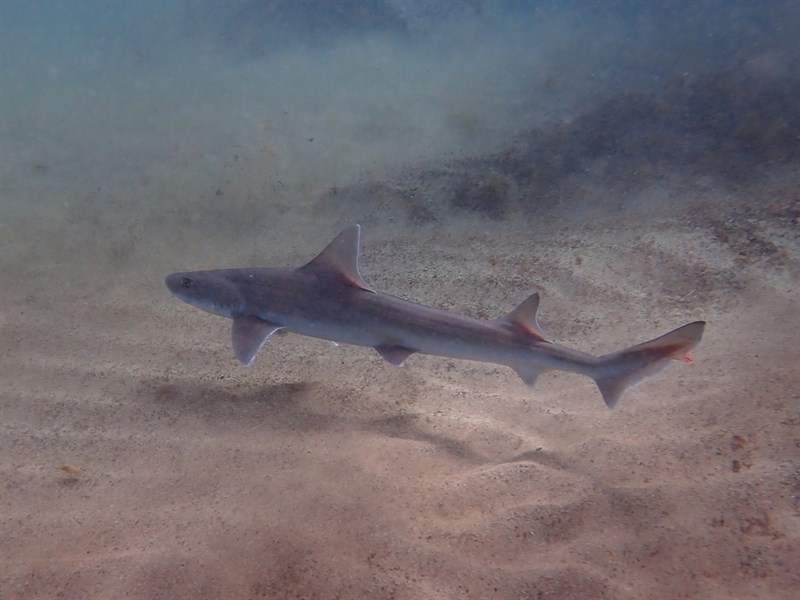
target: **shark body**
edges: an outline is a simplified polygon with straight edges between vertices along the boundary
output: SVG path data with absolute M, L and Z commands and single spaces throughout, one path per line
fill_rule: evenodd
M 533 294 L 504 318 L 484 320 L 459 315 L 375 291 L 361 278 L 358 267 L 360 226 L 354 225 L 341 233 L 314 259 L 299 268 L 246 268 L 174 273 L 166 277 L 165 283 L 170 292 L 185 302 L 211 313 L 233 319 L 232 340 L 235 355 L 244 365 L 250 365 L 264 342 L 276 331 L 283 328 L 300 334 L 348 344 L 373 347 L 385 360 L 400 367 L 411 354 L 419 353 L 505 365 L 514 369 L 528 386 L 533 386 L 539 373 L 554 369 L 577 373 L 590 377 L 596 382 L 607 406 L 614 407 L 625 390 L 661 370 L 676 358 L 690 362 L 688 352 L 700 343 L 705 323 L 698 320 L 650 341 L 607 355 L 595 356 L 554 343 L 542 330 L 537 321 L 539 294 Z

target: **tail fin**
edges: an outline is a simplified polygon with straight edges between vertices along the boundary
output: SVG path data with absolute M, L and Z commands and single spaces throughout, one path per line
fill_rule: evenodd
M 700 343 L 706 322 L 698 321 L 683 326 L 655 339 L 628 348 L 621 351 L 600 357 L 593 377 L 609 409 L 614 407 L 626 389 L 657 373 L 666 367 L 670 360 L 684 360 L 691 363 L 688 353 Z

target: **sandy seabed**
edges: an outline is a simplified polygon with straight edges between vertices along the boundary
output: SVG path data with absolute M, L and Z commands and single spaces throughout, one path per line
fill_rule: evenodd
M 220 225 L 225 216 L 203 222 L 179 211 L 107 205 L 99 217 L 73 216 L 61 206 L 43 217 L 7 211 L 3 224 L 1 338 L 2 419 L 0 443 L 2 590 L 3 598 L 367 598 L 714 599 L 791 598 L 800 585 L 800 445 L 798 188 L 795 181 L 780 180 L 738 191 L 645 190 L 635 204 L 663 210 L 557 211 L 544 217 L 492 220 L 464 213 L 418 225 L 377 211 L 284 210 L 267 228 L 231 237 Z M 273 336 L 249 370 L 236 364 L 229 345 L 229 322 L 197 311 L 168 296 L 161 279 L 170 271 L 228 266 L 301 264 L 356 218 L 363 223 L 362 274 L 379 290 L 486 319 L 502 315 L 535 290 L 543 295 L 539 321 L 560 343 L 598 354 L 618 349 L 699 318 L 709 323 L 692 365 L 679 364 L 627 393 L 616 410 L 607 410 L 591 380 L 562 373 L 548 374 L 530 391 L 509 368 L 414 355 L 401 370 L 386 364 L 370 349 L 341 346 L 289 334 Z M 665 198 L 683 194 L 680 209 L 664 209 Z

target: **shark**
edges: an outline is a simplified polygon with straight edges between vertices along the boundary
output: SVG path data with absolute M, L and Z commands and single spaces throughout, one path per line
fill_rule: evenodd
M 608 354 L 596 356 L 558 344 L 540 328 L 537 317 L 540 301 L 538 293 L 534 293 L 504 317 L 488 320 L 459 315 L 377 291 L 364 280 L 359 271 L 360 225 L 353 225 L 343 231 L 316 257 L 299 267 L 236 268 L 172 273 L 165 278 L 165 286 L 177 298 L 206 312 L 232 319 L 232 343 L 234 354 L 242 364 L 249 366 L 270 336 L 281 329 L 334 342 L 374 348 L 381 357 L 393 365 L 402 366 L 409 357 L 416 353 L 497 364 L 511 367 L 528 386 L 533 387 L 539 375 L 549 370 L 559 370 L 587 376 L 594 380 L 606 405 L 612 409 L 626 390 L 660 371 L 674 361 L 691 362 L 690 351 L 700 343 L 706 322 L 695 321 L 648 341 Z

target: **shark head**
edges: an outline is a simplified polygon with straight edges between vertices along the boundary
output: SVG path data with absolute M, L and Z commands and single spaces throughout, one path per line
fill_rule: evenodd
M 165 279 L 165 285 L 171 293 L 183 301 L 196 307 L 213 314 L 225 317 L 232 318 L 241 311 L 243 303 L 238 287 L 225 275 L 225 271 L 199 271 L 195 272 L 181 272 L 168 275 Z

